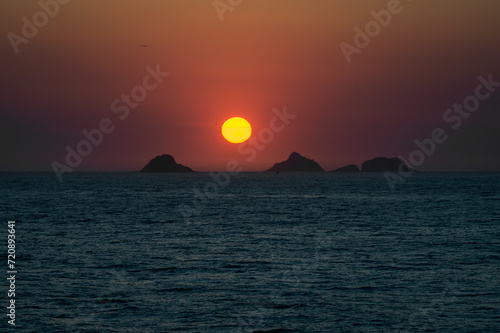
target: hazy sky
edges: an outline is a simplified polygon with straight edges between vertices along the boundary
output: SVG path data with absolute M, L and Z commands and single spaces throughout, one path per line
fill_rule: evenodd
M 500 86 L 493 92 L 484 87 L 478 91 L 486 98 L 458 124 L 459 113 L 446 113 L 455 103 L 460 104 L 470 95 L 475 95 L 479 75 L 500 82 L 500 0 L 401 1 L 399 6 L 392 1 L 328 0 L 220 0 L 219 4 L 241 3 L 224 12 L 217 11 L 212 0 L 74 0 L 54 7 L 55 0 L 44 0 L 53 17 L 43 14 L 38 1 L 0 1 L 0 25 L 1 89 L 0 94 L 1 170 L 50 171 L 53 160 L 65 163 L 67 145 L 74 148 L 85 138 L 81 131 L 98 128 L 102 119 L 109 118 L 115 131 L 103 135 L 102 143 L 74 169 L 78 171 L 139 170 L 154 156 L 169 152 L 178 162 L 200 171 L 223 170 L 228 160 L 238 160 L 245 171 L 264 170 L 285 159 L 293 150 L 313 158 L 328 170 L 380 156 L 407 158 L 417 147 L 413 141 L 429 138 L 434 129 L 442 128 L 447 137 L 417 170 L 500 170 Z M 253 138 L 259 140 L 259 133 L 270 126 L 274 108 L 284 110 L 297 116 L 261 148 L 250 163 L 238 150 L 238 146 L 225 141 L 219 131 L 226 118 L 237 116 L 246 118 L 253 125 Z M 344 42 L 355 47 L 355 27 L 365 32 L 366 24 L 375 20 L 370 11 L 386 10 L 389 6 L 394 12 L 389 23 L 368 25 L 372 38 L 352 53 L 348 62 L 340 46 Z M 133 88 L 145 84 L 151 89 L 135 88 L 136 96 L 145 97 L 134 109 L 121 101 L 122 94 L 130 95 Z M 157 68 L 170 74 L 155 81 L 147 70 L 153 71 Z M 28 27 L 35 21 L 41 26 L 35 32 Z

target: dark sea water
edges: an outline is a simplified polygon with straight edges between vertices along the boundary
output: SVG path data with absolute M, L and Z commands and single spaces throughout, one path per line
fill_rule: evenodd
M 500 332 L 500 173 L 418 173 L 391 192 L 382 174 L 285 174 L 245 173 L 232 178 L 229 184 L 203 200 L 195 197 L 195 189 L 215 188 L 209 174 L 78 173 L 67 175 L 62 184 L 50 173 L 2 173 L 0 177 L 0 209 L 4 221 L 3 244 L 6 254 L 7 220 L 17 220 L 16 332 Z M 6 314 L 8 284 L 3 282 L 1 332 L 9 331 Z M 190 205 L 194 218 L 185 220 L 178 205 Z

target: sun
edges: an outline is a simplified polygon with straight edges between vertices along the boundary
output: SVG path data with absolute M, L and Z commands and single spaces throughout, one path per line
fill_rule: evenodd
M 239 117 L 234 117 L 225 121 L 222 127 L 222 135 L 228 142 L 233 143 L 241 143 L 247 140 L 251 135 L 252 131 L 251 126 L 249 122 L 243 118 Z

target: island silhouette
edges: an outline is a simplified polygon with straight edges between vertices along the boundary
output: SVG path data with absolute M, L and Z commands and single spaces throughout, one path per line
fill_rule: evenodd
M 140 172 L 195 172 L 190 168 L 181 164 L 176 163 L 175 159 L 172 155 L 168 154 L 164 154 L 160 156 L 157 156 L 151 160 Z
M 331 171 L 332 172 L 360 172 L 360 170 L 358 166 L 354 164 L 351 164 Z
M 305 157 L 296 152 L 292 152 L 289 156 L 287 160 L 274 164 L 274 166 L 265 171 L 278 172 L 320 172 L 325 171 L 318 163 L 311 159 Z
M 396 158 L 379 157 L 363 162 L 361 171 L 364 172 L 409 172 L 410 169 L 402 159 Z
M 330 171 L 333 172 L 404 172 L 415 171 L 408 167 L 404 161 L 398 158 L 377 157 L 363 162 L 361 169 L 356 164 L 352 164 Z M 276 163 L 269 169 L 264 172 L 324 172 L 325 170 L 314 160 L 303 156 L 296 152 L 292 152 L 289 156 L 287 160 Z M 174 157 L 168 153 L 154 157 L 140 172 L 196 172 L 190 168 L 176 162 Z

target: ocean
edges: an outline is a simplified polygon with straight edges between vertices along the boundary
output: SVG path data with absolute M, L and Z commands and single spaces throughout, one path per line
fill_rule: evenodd
M 208 174 L 76 173 L 67 175 L 61 184 L 53 173 L 0 173 L 0 206 L 4 222 L 3 243 L 7 257 L 7 221 L 15 221 L 16 249 L 15 332 L 500 332 L 500 173 L 415 173 L 391 191 L 382 174 L 296 173 L 243 173 L 218 186 Z M 2 299 L 4 313 L 0 331 L 10 331 L 7 293 L 9 286 L 5 281 Z M 9 277 L 5 259 L 4 280 Z

